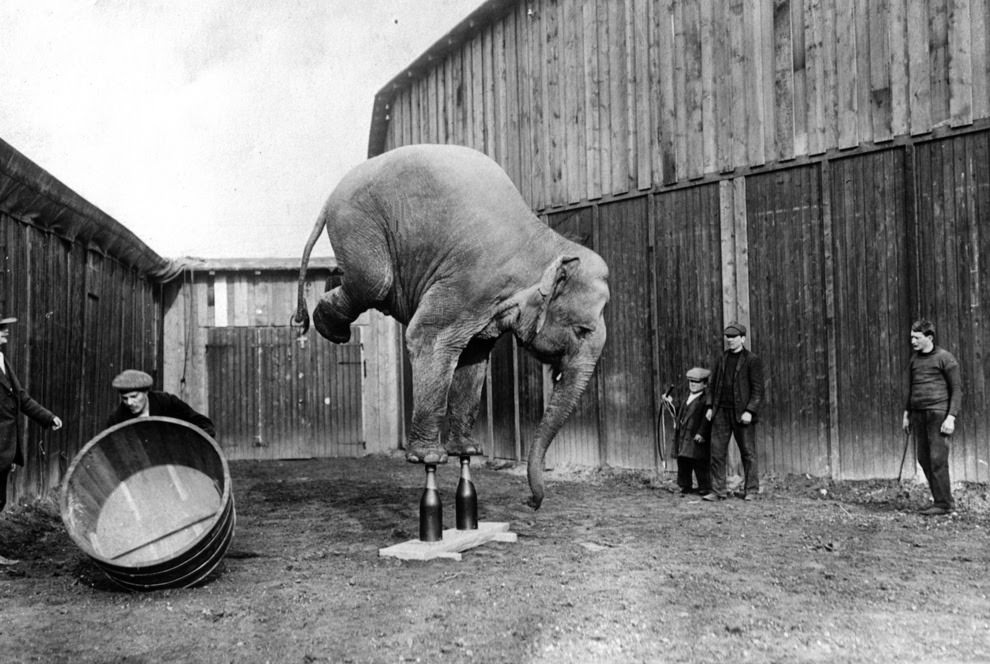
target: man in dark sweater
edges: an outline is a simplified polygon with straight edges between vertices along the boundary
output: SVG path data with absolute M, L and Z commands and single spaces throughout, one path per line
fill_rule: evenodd
M 706 418 L 711 422 L 711 470 L 712 492 L 704 496 L 705 500 L 713 501 L 726 498 L 726 461 L 730 436 L 734 438 L 740 451 L 745 477 L 744 489 L 736 495 L 747 500 L 753 500 L 759 492 L 759 480 L 755 434 L 755 426 L 759 410 L 763 402 L 765 391 L 762 361 L 744 347 L 747 328 L 739 322 L 731 322 L 724 330 L 726 349 L 717 362 L 707 400 Z
M 153 382 L 151 375 L 141 371 L 131 369 L 123 372 L 114 378 L 112 385 L 120 394 L 121 403 L 113 412 L 107 420 L 107 428 L 133 418 L 145 416 L 165 416 L 187 421 L 203 430 L 212 437 L 215 437 L 215 427 L 210 418 L 199 413 L 179 398 L 169 393 L 150 390 Z
M 907 395 L 902 425 L 906 432 L 915 434 L 917 459 L 925 474 L 933 497 L 933 504 L 920 512 L 926 516 L 949 514 L 954 508 L 950 485 L 949 464 L 949 440 L 955 429 L 955 421 L 960 412 L 963 394 L 959 363 L 952 354 L 934 344 L 935 326 L 927 319 L 919 319 L 912 324 L 910 337 L 913 350 L 907 373 Z

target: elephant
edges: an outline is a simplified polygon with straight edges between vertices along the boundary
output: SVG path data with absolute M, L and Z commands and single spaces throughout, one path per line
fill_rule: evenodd
M 309 316 L 303 294 L 310 253 L 325 228 L 342 273 L 341 284 L 322 294 L 312 314 L 315 329 L 331 342 L 344 343 L 350 338 L 350 325 L 366 310 L 375 308 L 406 326 L 405 338 L 412 369 L 413 414 L 406 441 L 406 460 L 428 464 L 446 463 L 448 455 L 462 456 L 483 453 L 470 436 L 479 408 L 490 352 L 501 335 L 512 332 L 523 347 L 552 370 L 553 389 L 528 454 L 529 505 L 538 510 L 544 498 L 544 461 L 547 448 L 585 390 L 607 340 L 603 311 L 609 299 L 608 266 L 598 254 L 550 229 L 536 217 L 504 170 L 484 153 L 462 146 L 427 144 L 399 147 L 367 160 L 348 172 L 329 196 L 306 243 L 300 267 L 298 307 L 291 320 L 301 336 L 309 329 Z M 446 445 L 440 443 L 440 427 L 446 415 Z

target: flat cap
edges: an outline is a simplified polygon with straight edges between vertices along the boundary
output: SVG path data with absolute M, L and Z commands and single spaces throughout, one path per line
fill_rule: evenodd
M 724 334 L 728 336 L 745 336 L 747 332 L 746 326 L 733 320 L 724 328 Z
M 689 380 L 702 381 L 707 380 L 711 374 L 710 370 L 699 367 L 694 367 L 686 372 L 686 376 Z
M 153 383 L 152 377 L 148 374 L 139 370 L 129 369 L 121 373 L 114 378 L 112 382 L 112 387 L 120 391 L 146 390 L 150 389 Z
M 4 326 L 16 323 L 18 319 L 14 317 L 4 317 L 0 316 L 0 326 Z

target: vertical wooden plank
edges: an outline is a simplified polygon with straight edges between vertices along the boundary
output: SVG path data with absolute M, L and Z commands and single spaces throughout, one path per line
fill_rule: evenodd
M 838 145 L 839 149 L 853 147 L 859 143 L 858 104 L 857 49 L 855 8 L 850 0 L 836 0 L 836 45 L 837 67 Z
M 706 13 L 711 15 L 712 27 L 711 43 L 712 55 L 711 69 L 712 103 L 714 116 L 713 125 L 705 130 L 714 133 L 716 168 L 719 172 L 726 173 L 731 172 L 734 167 L 732 144 L 733 140 L 732 128 L 739 111 L 733 96 L 734 71 L 730 67 L 730 62 L 735 63 L 737 58 L 732 47 L 732 35 L 744 33 L 740 30 L 736 32 L 736 27 L 743 18 L 742 0 L 733 0 L 725 12 L 706 9 Z M 748 99 L 744 104 L 742 118 L 746 119 L 752 111 Z M 736 112 L 729 111 L 734 108 Z
M 729 158 L 731 162 L 723 166 L 722 170 L 734 169 L 746 165 L 749 148 L 745 143 L 751 137 L 750 129 L 760 125 L 762 121 L 759 117 L 759 96 L 753 98 L 747 89 L 763 80 L 758 69 L 756 82 L 749 78 L 754 74 L 751 49 L 747 49 L 745 30 L 746 19 L 738 13 L 745 10 L 744 3 L 739 0 L 732 0 L 728 18 L 725 46 L 730 49 L 728 60 L 728 74 L 729 86 L 728 97 L 720 112 L 729 115 Z M 758 163 L 762 163 L 763 147 L 758 133 L 755 137 L 757 143 L 756 154 Z
M 719 171 L 716 143 L 718 137 L 716 117 L 716 73 L 714 69 L 714 53 L 717 31 L 713 13 L 713 8 L 711 0 L 701 0 L 699 8 L 700 35 L 701 113 L 701 125 L 703 149 L 702 162 L 702 173 L 709 173 Z
M 908 68 L 909 60 L 907 34 L 907 0 L 889 0 L 889 14 L 887 22 L 888 31 L 891 110 L 891 132 L 894 136 L 908 134 L 910 129 L 909 116 L 909 73 Z
M 562 0 L 545 0 L 542 16 L 543 69 L 545 78 L 543 89 L 544 101 L 544 120 L 543 127 L 545 150 L 545 161 L 546 177 L 543 185 L 548 197 L 544 206 L 559 206 L 566 202 L 565 173 L 566 167 L 565 162 L 567 134 L 565 128 L 565 111 L 563 107 L 562 74 L 563 70 L 560 13 Z
M 627 192 L 629 187 L 629 136 L 630 132 L 629 119 L 629 96 L 630 90 L 627 67 L 627 49 L 629 44 L 626 33 L 626 0 L 617 0 L 607 3 L 608 27 L 607 57 L 609 82 L 608 91 L 608 104 L 610 139 L 610 151 L 606 153 L 611 174 L 611 194 L 621 194 Z
M 930 81 L 931 91 L 931 121 L 936 127 L 950 121 L 950 99 L 949 76 L 950 56 L 949 52 L 948 5 L 953 0 L 930 0 L 928 7 L 929 48 L 928 55 L 931 77 Z
M 603 190 L 602 186 L 603 134 L 601 123 L 601 111 L 602 77 L 600 63 L 600 38 L 598 30 L 598 3 L 594 0 L 587 0 L 581 3 L 582 37 L 584 68 L 585 144 L 584 154 L 586 183 L 585 196 L 588 200 L 595 200 L 601 197 Z
M 733 180 L 720 180 L 719 185 L 719 204 L 721 272 L 722 282 L 722 304 L 721 308 L 723 321 L 738 320 L 737 305 L 737 292 L 735 211 Z
M 704 174 L 704 156 L 703 97 L 702 58 L 700 0 L 685 0 L 682 11 L 685 72 L 686 122 L 686 175 L 690 178 L 697 178 Z
M 774 0 L 774 29 L 773 33 L 774 53 L 774 99 L 776 123 L 776 142 L 779 158 L 785 160 L 795 157 L 795 129 L 794 125 L 795 109 L 793 65 L 793 47 L 791 24 L 790 0 Z
M 972 43 L 970 0 L 949 0 L 948 14 L 949 74 L 949 112 L 951 125 L 955 127 L 972 124 L 973 120 L 974 85 L 976 77 L 973 72 Z
M 635 46 L 636 84 L 635 88 L 636 108 L 634 116 L 636 130 L 635 167 L 637 178 L 636 186 L 641 190 L 650 189 L 653 181 L 652 164 L 652 140 L 651 123 L 654 94 L 651 88 L 649 40 L 651 21 L 650 0 L 636 0 L 631 20 Z
M 990 53 L 988 53 L 988 20 L 990 20 L 990 8 L 987 0 L 970 0 L 970 44 L 973 115 L 974 118 L 984 118 L 990 116 L 990 59 Z
M 497 148 L 498 121 L 496 115 L 497 99 L 496 99 L 494 55 L 493 45 L 496 26 L 489 25 L 483 32 L 480 49 L 481 67 L 481 88 L 476 92 L 482 100 L 483 117 L 477 130 L 481 132 L 483 149 L 488 156 L 501 163 L 502 157 Z
M 565 47 L 567 67 L 564 108 L 568 116 L 567 148 L 565 164 L 568 174 L 567 190 L 569 203 L 577 203 L 583 199 L 588 188 L 587 180 L 586 129 L 588 106 L 582 102 L 586 94 L 585 88 L 586 78 L 584 70 L 585 61 L 584 26 L 581 0 L 567 0 L 564 21 L 567 36 Z
M 505 17 L 504 46 L 499 63 L 504 72 L 505 110 L 503 124 L 506 137 L 505 148 L 507 169 L 517 186 L 522 191 L 523 172 L 521 162 L 520 146 L 522 129 L 521 120 L 522 95 L 519 80 L 520 65 L 519 61 L 520 45 L 517 39 L 517 22 L 515 13 L 510 13 Z
M 747 164 L 763 164 L 766 159 L 764 136 L 773 134 L 776 110 L 772 105 L 772 94 L 765 92 L 763 86 L 768 86 L 773 79 L 765 72 L 771 61 L 764 62 L 762 50 L 765 46 L 760 40 L 766 38 L 767 44 L 772 44 L 771 33 L 763 33 L 759 17 L 761 12 L 769 13 L 762 2 L 732 0 L 727 27 L 729 32 L 727 42 L 731 49 L 729 61 L 731 86 L 731 93 L 727 104 L 721 112 L 728 113 L 731 118 L 730 131 L 731 135 L 730 168 L 737 168 Z M 770 107 L 765 106 L 769 100 Z
M 657 44 L 657 76 L 660 99 L 654 130 L 658 137 L 658 170 L 662 184 L 672 184 L 678 180 L 677 159 L 679 146 L 677 93 L 678 69 L 676 50 L 676 21 L 674 0 L 660 0 L 655 25 Z
M 891 67 L 892 53 L 890 41 L 891 3 L 898 0 L 876 0 L 869 4 L 869 62 L 871 103 L 869 107 L 872 122 L 871 133 L 874 143 L 893 139 L 892 112 L 892 94 Z
M 687 95 L 687 71 L 686 52 L 687 48 L 685 32 L 685 17 L 684 2 L 672 2 L 674 39 L 673 46 L 673 89 L 674 113 L 675 175 L 674 182 L 687 177 L 689 163 L 688 159 L 689 107 Z
M 790 0 L 792 80 L 793 99 L 792 106 L 794 155 L 806 155 L 808 151 L 808 135 L 809 129 L 807 125 L 808 91 L 807 52 L 805 38 L 804 0 Z
M 467 121 L 471 123 L 472 146 L 476 149 L 490 155 L 486 133 L 486 128 L 490 111 L 488 107 L 490 96 L 487 92 L 487 80 L 486 71 L 487 61 L 485 57 L 486 35 L 490 33 L 486 30 L 476 34 L 470 44 L 471 58 L 470 80 L 471 84 L 471 105 Z
M 824 43 L 824 27 L 821 0 L 804 0 L 804 37 L 806 53 L 806 109 L 804 113 L 808 133 L 807 152 L 811 155 L 819 154 L 825 151 L 824 133 L 825 129 L 825 93 L 826 89 L 824 77 L 825 62 Z
M 931 64 L 929 58 L 930 47 L 927 10 L 924 3 L 908 2 L 907 19 L 909 66 L 910 132 L 915 135 L 930 132 L 932 116 L 931 99 Z
M 757 0 L 750 0 L 753 4 L 754 14 L 757 19 L 754 23 L 755 32 L 757 36 L 754 40 L 757 52 L 755 60 L 762 74 L 761 92 L 762 96 L 762 124 L 764 135 L 764 162 L 773 162 L 779 158 L 780 149 L 777 143 L 777 110 L 775 104 L 775 72 L 774 9 L 771 4 Z

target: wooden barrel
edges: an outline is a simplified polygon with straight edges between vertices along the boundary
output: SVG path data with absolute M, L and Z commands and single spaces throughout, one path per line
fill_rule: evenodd
M 218 445 L 204 430 L 184 421 L 163 416 L 132 419 L 103 431 L 84 446 L 72 461 L 63 483 L 60 502 L 61 517 L 71 538 L 119 586 L 133 591 L 193 586 L 205 580 L 217 567 L 231 544 L 236 519 L 228 465 Z

